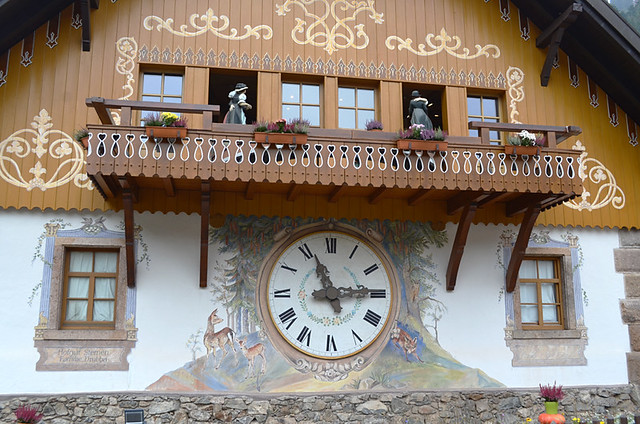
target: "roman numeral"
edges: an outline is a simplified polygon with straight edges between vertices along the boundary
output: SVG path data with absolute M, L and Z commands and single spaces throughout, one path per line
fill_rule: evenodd
M 376 313 L 368 309 L 363 319 L 367 322 L 371 324 L 372 326 L 377 327 L 382 317 Z
M 290 271 L 295 274 L 297 271 L 297 269 L 290 267 L 285 264 L 281 265 L 282 266 L 280 267 L 284 269 Z
M 275 290 L 274 293 L 274 298 L 290 298 L 290 289 L 284 289 L 280 290 Z
M 332 351 L 336 352 L 338 350 L 337 349 L 334 337 L 330 335 L 327 335 L 326 342 L 326 350 L 327 352 Z
M 370 297 L 371 298 L 386 298 L 386 289 L 374 289 L 369 291 Z
M 304 343 L 306 338 L 306 345 L 308 346 L 310 345 L 310 341 L 311 331 L 308 327 L 304 326 L 297 338 L 297 339 L 300 343 Z
M 297 319 L 296 314 L 292 307 L 280 314 L 279 317 L 282 323 L 284 324 L 288 321 L 291 320 L 287 326 L 286 329 L 288 330 L 293 324 L 296 320 Z
M 365 275 L 368 275 L 375 271 L 379 268 L 377 264 L 373 264 L 373 265 L 365 269 L 364 272 Z
M 305 243 L 297 248 L 301 251 L 305 258 L 305 260 L 311 259 L 313 256 L 307 244 Z
M 334 237 L 326 238 L 325 237 L 326 247 L 327 253 L 332 254 L 336 254 L 337 252 L 337 239 Z
M 354 255 L 355 254 L 357 249 L 358 249 L 359 245 L 355 245 L 349 256 L 349 259 L 352 259 Z
M 352 335 L 354 340 L 354 344 L 358 345 L 357 344 L 362 342 L 362 340 L 358 334 L 353 330 L 352 331 Z

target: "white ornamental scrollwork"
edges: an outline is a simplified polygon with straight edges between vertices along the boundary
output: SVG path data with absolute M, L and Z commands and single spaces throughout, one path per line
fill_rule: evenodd
M 389 50 L 394 50 L 394 41 L 398 43 L 397 48 L 401 50 L 405 49 L 419 56 L 430 56 L 435 55 L 444 51 L 450 55 L 460 59 L 473 59 L 481 56 L 497 58 L 500 57 L 501 51 L 495 44 L 488 44 L 484 46 L 475 45 L 476 51 L 473 55 L 468 48 L 464 47 L 461 54 L 458 51 L 462 44 L 460 37 L 448 35 L 443 26 L 438 36 L 431 33 L 427 34 L 426 39 L 426 45 L 421 43 L 416 50 L 412 45 L 413 41 L 411 38 L 403 39 L 401 37 L 394 35 L 387 37 L 385 44 Z M 432 49 L 427 52 L 426 46 Z
M 130 37 L 121 37 L 116 43 L 116 47 L 118 54 L 123 57 L 118 58 L 115 69 L 120 74 L 126 76 L 126 82 L 122 87 L 125 91 L 125 95 L 119 98 L 121 100 L 127 100 L 134 92 L 133 84 L 135 81 L 133 74 L 135 67 L 135 61 L 138 51 L 138 45 L 134 38 Z
M 314 46 L 322 47 L 330 54 L 337 50 L 350 48 L 363 49 L 369 45 L 369 38 L 364 29 L 364 24 L 359 24 L 351 28 L 348 23 L 356 20 L 357 15 L 362 12 L 369 12 L 369 17 L 377 24 L 384 22 L 382 13 L 375 12 L 375 0 L 334 0 L 330 5 L 328 0 L 286 0 L 282 5 L 276 5 L 276 12 L 280 17 L 291 11 L 290 5 L 298 5 L 303 9 L 305 18 L 310 18 L 311 22 L 309 26 L 305 28 L 307 21 L 296 17 L 296 24 L 291 33 L 292 39 L 298 44 L 303 45 L 310 44 Z M 307 6 L 320 1 L 324 6 L 324 13 L 316 14 L 308 10 Z M 327 21 L 330 16 L 335 23 L 331 26 Z M 351 16 L 341 17 L 340 15 L 345 14 L 351 10 Z M 304 35 L 303 41 L 297 37 L 299 33 Z
M 311 362 L 303 358 L 298 358 L 295 363 L 294 368 L 300 372 L 305 373 L 312 373 L 317 380 L 331 382 L 340 381 L 346 379 L 351 371 L 359 371 L 364 369 L 365 360 L 361 357 L 357 356 L 348 362 Z
M 582 194 L 578 202 L 574 199 L 563 204 L 567 207 L 581 211 L 585 210 L 590 211 L 604 207 L 610 204 L 617 209 L 622 209 L 625 205 L 626 198 L 624 193 L 618 185 L 612 172 L 605 167 L 601 162 L 593 158 L 589 158 L 585 148 L 579 140 L 571 149 L 582 151 L 579 161 L 578 175 L 584 183 L 588 179 L 590 182 L 599 186 L 593 200 L 590 200 L 591 194 L 584 185 Z
M 216 16 L 210 7 L 203 15 L 196 14 L 190 15 L 189 22 L 195 30 L 190 32 L 186 24 L 181 25 L 179 31 L 173 28 L 174 21 L 171 17 L 164 20 L 158 16 L 152 15 L 146 17 L 143 22 L 144 28 L 148 30 L 153 30 L 154 26 L 159 32 L 163 29 L 177 36 L 190 37 L 194 37 L 209 32 L 218 37 L 229 40 L 242 40 L 252 36 L 258 39 L 262 38 L 267 41 L 273 37 L 273 29 L 267 25 L 259 25 L 255 27 L 248 25 L 244 25 L 245 33 L 239 36 L 237 28 L 231 28 L 228 35 L 222 32 L 229 29 L 229 19 L 226 15 Z M 217 27 L 213 26 L 221 20 L 221 25 Z M 198 17 L 202 25 L 197 24 Z M 260 34 L 264 31 L 264 35 Z
M 93 185 L 85 173 L 81 173 L 85 162 L 83 148 L 67 134 L 62 131 L 52 129 L 51 118 L 46 110 L 42 109 L 31 124 L 32 129 L 27 128 L 19 130 L 0 142 L 0 179 L 20 188 L 24 188 L 28 191 L 38 188 L 43 191 L 72 182 L 78 187 L 93 190 Z M 45 162 L 50 169 L 43 167 L 42 160 L 46 154 Z M 28 174 L 22 174 L 28 168 Z
M 522 86 L 524 79 L 524 72 L 519 68 L 510 66 L 508 69 L 506 74 L 508 87 L 508 94 L 510 98 L 510 122 L 520 124 L 516 117 L 520 114 L 517 109 L 517 103 L 522 102 L 525 97 L 524 89 Z

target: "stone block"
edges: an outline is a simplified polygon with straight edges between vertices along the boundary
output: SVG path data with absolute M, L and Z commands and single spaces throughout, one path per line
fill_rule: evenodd
M 633 298 L 631 299 L 624 299 L 620 300 L 621 314 L 623 323 L 625 324 L 640 323 L 640 299 Z
M 640 298 L 640 273 L 634 274 L 624 274 L 625 296 L 628 298 Z
M 640 352 L 629 352 L 626 354 L 627 360 L 628 378 L 630 383 L 635 384 L 640 384 Z
M 626 229 L 621 229 L 623 230 L 619 230 L 619 240 L 620 246 L 625 247 L 629 247 L 633 246 L 636 247 L 640 247 L 640 230 L 634 229 L 630 230 Z
M 631 350 L 635 352 L 640 352 L 640 324 L 629 324 L 628 328 Z
M 640 272 L 640 248 L 619 248 L 614 250 L 614 263 L 616 272 L 633 272 L 635 273 Z

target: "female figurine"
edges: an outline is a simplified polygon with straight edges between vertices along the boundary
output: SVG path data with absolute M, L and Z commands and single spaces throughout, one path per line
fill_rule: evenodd
M 244 83 L 237 83 L 235 89 L 229 93 L 228 97 L 231 99 L 229 103 L 230 107 L 225 119 L 225 123 L 246 124 L 246 119 L 245 110 L 249 110 L 253 107 L 246 102 L 247 97 L 245 93 L 248 88 Z
M 425 126 L 425 129 L 433 129 L 433 125 L 428 115 L 428 99 L 420 97 L 420 93 L 415 89 L 412 93 L 412 99 L 409 105 L 409 116 L 407 116 L 411 118 L 411 125 L 417 124 L 421 124 Z

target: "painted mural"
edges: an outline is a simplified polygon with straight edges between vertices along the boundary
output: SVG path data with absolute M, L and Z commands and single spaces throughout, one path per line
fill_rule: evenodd
M 330 382 L 322 381 L 311 372 L 304 373 L 297 370 L 278 353 L 259 322 L 256 306 L 256 285 L 260 266 L 274 244 L 274 236 L 287 227 L 298 228 L 313 221 L 306 219 L 229 216 L 223 226 L 210 230 L 210 244 L 219 248 L 209 292 L 211 306 L 206 322 L 194 323 L 194 331 L 185 346 L 191 351 L 192 360 L 169 372 L 147 387 L 148 390 L 187 391 L 237 391 L 284 392 L 409 389 L 423 388 L 498 387 L 503 385 L 480 370 L 465 366 L 440 346 L 438 324 L 447 311 L 446 305 L 437 298 L 436 288 L 440 283 L 439 273 L 431 253 L 447 244 L 447 232 L 433 230 L 429 223 L 388 221 L 340 221 L 364 231 L 371 229 L 382 235 L 382 245 L 398 272 L 401 288 L 401 294 L 398 318 L 382 351 L 372 363 L 362 370 L 352 371 L 343 379 Z

